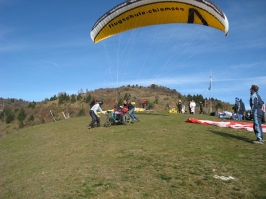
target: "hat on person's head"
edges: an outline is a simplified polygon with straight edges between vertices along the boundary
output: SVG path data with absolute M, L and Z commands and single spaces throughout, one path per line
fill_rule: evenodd
M 239 100 L 239 98 L 237 97 L 234 99 Z
M 98 102 L 98 104 L 102 105 L 103 103 L 103 101 L 101 100 L 96 101 Z

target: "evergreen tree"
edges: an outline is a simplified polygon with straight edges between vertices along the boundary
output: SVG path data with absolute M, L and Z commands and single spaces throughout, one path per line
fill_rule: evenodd
M 28 106 L 28 108 L 30 108 L 34 109 L 36 105 L 36 102 L 32 101 L 34 102 L 30 102 Z
M 128 101 L 130 99 L 131 95 L 127 93 L 126 93 L 124 97 L 125 98 L 123 99 Z
M 159 100 L 157 95 L 155 98 L 154 104 L 158 104 L 158 100 Z
M 222 103 L 221 102 L 217 102 L 215 106 L 215 108 L 217 111 L 220 107 L 221 110 L 223 107 Z
M 86 103 L 89 103 L 90 102 L 92 98 L 90 94 L 86 97 Z
M 150 109 L 154 108 L 154 103 L 153 103 L 148 100 L 146 102 L 146 108 L 147 106 L 149 110 Z
M 51 101 L 57 100 L 57 98 L 55 94 L 54 96 L 50 98 L 50 102 Z
M 82 95 L 79 93 L 77 97 L 77 99 L 79 102 L 82 98 Z
M 34 118 L 33 113 L 28 120 L 29 121 L 34 121 Z
M 123 99 L 120 98 L 118 102 L 118 106 L 122 106 L 123 104 Z
M 11 110 L 7 115 L 6 120 L 7 125 L 8 124 L 12 122 L 14 120 L 15 116 L 13 112 Z
M 190 101 L 194 98 L 189 94 L 187 96 L 187 100 Z
M 151 86 L 151 89 L 156 89 L 157 87 L 157 85 L 155 84 L 151 84 L 150 88 Z
M 24 126 L 24 125 L 23 121 L 20 121 L 19 124 L 19 128 L 23 128 Z
M 1 112 L 0 115 L 0 120 L 2 120 L 3 122 L 4 116 L 4 112 Z
M 65 92 L 62 96 L 63 100 L 66 101 L 67 99 L 67 94 Z
M 20 122 L 23 122 L 25 120 L 26 116 L 26 114 L 23 108 L 21 108 L 17 117 Z
M 71 103 L 75 103 L 76 101 L 75 95 L 73 93 L 71 96 Z
M 63 104 L 64 101 L 63 98 L 60 97 L 58 102 L 58 106 L 59 105 Z

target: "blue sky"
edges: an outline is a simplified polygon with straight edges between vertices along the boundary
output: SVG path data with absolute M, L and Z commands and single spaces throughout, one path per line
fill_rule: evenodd
M 126 32 L 94 44 L 90 37 L 90 31 L 95 22 L 106 12 L 123 1 L 121 0 L 76 0 L 48 0 L 44 1 L 26 0 L 0 0 L 0 67 L 1 71 L 0 86 L 0 97 L 7 98 L 14 98 L 38 102 L 61 92 L 67 92 L 67 94 L 77 94 L 78 90 L 93 90 L 98 88 L 117 87 L 123 85 L 137 85 L 148 86 L 152 84 L 160 85 L 174 89 L 185 95 L 201 94 L 206 97 L 211 96 L 226 102 L 234 103 L 235 96 L 241 98 L 247 106 L 249 98 L 249 89 L 252 84 L 259 85 L 262 98 L 266 99 L 266 0 L 251 1 L 241 0 L 234 1 L 230 0 L 213 0 L 226 14 L 230 23 L 229 34 L 227 38 L 221 31 L 208 27 L 196 25 L 178 24 L 162 25 L 147 27 Z M 211 94 L 208 89 L 211 72 L 212 74 L 212 87 Z

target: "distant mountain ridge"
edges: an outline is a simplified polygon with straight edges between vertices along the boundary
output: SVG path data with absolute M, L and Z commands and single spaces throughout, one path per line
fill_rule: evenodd
M 0 98 L 0 136 L 15 132 L 20 128 L 42 124 L 62 120 L 69 116 L 70 118 L 82 116 L 89 116 L 90 102 L 94 99 L 100 99 L 104 101 L 103 110 L 107 110 L 111 109 L 116 105 L 122 105 L 124 100 L 132 101 L 136 102 L 136 107 L 142 107 L 142 100 L 147 100 L 145 108 L 153 109 L 157 111 L 162 111 L 177 107 L 178 100 L 181 100 L 185 106 L 188 106 L 190 100 L 193 99 L 199 108 L 199 101 L 206 103 L 206 112 L 209 108 L 209 100 L 205 100 L 202 95 L 189 95 L 185 96 L 174 89 L 170 89 L 166 87 L 153 84 L 147 87 L 135 85 L 124 86 L 117 88 L 102 88 L 84 93 L 81 92 L 76 95 L 69 95 L 65 92 L 61 92 L 57 95 L 46 99 L 41 102 L 30 102 L 19 99 L 6 99 Z M 213 110 L 217 109 L 230 110 L 232 106 L 228 103 L 221 102 L 220 100 L 212 99 L 212 104 Z M 8 117 L 10 121 L 6 121 Z

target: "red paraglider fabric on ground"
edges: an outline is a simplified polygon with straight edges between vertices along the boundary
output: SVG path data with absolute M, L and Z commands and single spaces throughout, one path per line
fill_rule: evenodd
M 199 120 L 195 118 L 188 118 L 186 121 L 186 122 L 199 124 L 210 125 L 214 125 L 220 127 L 224 127 L 238 129 L 242 129 L 253 132 L 253 123 L 246 122 L 234 121 L 219 121 L 203 120 Z M 266 125 L 262 124 L 262 130 L 265 135 L 266 133 Z

